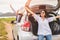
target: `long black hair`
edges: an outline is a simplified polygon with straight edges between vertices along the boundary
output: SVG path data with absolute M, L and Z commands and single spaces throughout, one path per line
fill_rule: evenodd
M 43 9 L 39 10 L 40 15 L 43 10 L 45 13 L 45 18 L 49 17 L 48 16 L 48 14 L 46 10 Z M 41 18 L 41 15 L 40 16 Z

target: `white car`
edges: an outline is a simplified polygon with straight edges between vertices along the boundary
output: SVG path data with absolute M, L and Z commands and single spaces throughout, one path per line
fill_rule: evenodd
M 46 13 L 50 13 L 46 16 L 50 17 L 53 16 L 57 16 L 59 14 L 57 12 L 59 11 L 57 11 L 60 7 L 60 3 L 59 5 L 60 1 L 60 0 L 42 0 L 44 1 L 38 0 L 39 1 L 35 0 L 37 1 L 32 1 L 34 2 L 30 4 L 33 5 L 31 7 L 34 12 L 38 15 L 40 14 L 38 13 L 40 9 L 44 9 L 48 12 Z M 38 24 L 36 20 L 35 22 L 35 20 L 31 15 L 29 18 L 30 23 L 31 21 L 31 26 L 30 31 L 26 32 L 28 31 L 23 31 L 19 25 L 17 25 L 13 28 L 13 32 L 14 40 L 38 40 L 37 34 L 38 26 L 37 28 Z M 53 40 L 60 40 L 59 36 L 60 37 L 59 33 L 60 35 L 60 19 L 55 19 L 55 20 L 49 23 L 52 31 L 53 36 Z

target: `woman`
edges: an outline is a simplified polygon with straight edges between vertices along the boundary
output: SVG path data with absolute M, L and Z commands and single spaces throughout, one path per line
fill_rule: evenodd
M 40 16 L 37 15 L 32 11 L 31 10 L 28 6 L 27 4 L 25 7 L 25 8 L 27 11 L 31 13 L 34 18 L 35 18 L 38 23 L 38 34 L 37 32 L 38 36 L 38 40 L 44 40 L 44 36 L 46 39 L 47 40 L 52 40 L 52 34 L 51 30 L 49 26 L 49 22 L 53 21 L 55 18 L 60 18 L 60 16 L 50 17 L 51 18 L 46 18 L 46 14 L 45 10 L 41 10 L 40 12 Z
M 21 31 L 23 30 L 26 31 L 29 31 L 30 26 L 30 22 L 28 20 L 28 15 L 26 11 L 24 9 L 23 12 L 20 10 L 15 11 L 15 9 L 11 6 L 13 5 L 10 5 L 11 9 L 15 12 L 13 13 L 16 13 L 16 19 L 17 23 L 15 27 L 14 26 L 14 30 L 16 34 L 15 35 L 18 33 L 19 35 L 19 39 L 21 39 L 21 34 L 23 34 L 25 33 Z M 28 0 L 27 0 L 26 5 L 30 5 L 29 4 Z M 31 0 L 29 0 L 29 1 L 30 1 Z M 20 13 L 19 14 L 19 12 L 20 12 Z M 17 38 L 16 37 L 16 39 L 17 39 Z M 22 29 L 22 30 L 21 30 L 21 29 Z
M 12 9 L 16 16 L 16 22 L 19 23 L 23 15 L 23 11 L 22 13 L 21 10 L 17 10 L 17 11 L 13 8 L 11 4 L 10 5 L 11 10 Z

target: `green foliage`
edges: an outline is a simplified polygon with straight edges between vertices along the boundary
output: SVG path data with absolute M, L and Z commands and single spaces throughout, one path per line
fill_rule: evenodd
M 7 40 L 7 37 L 4 35 L 7 35 L 7 32 L 5 30 L 5 25 L 1 22 L 3 21 L 7 22 L 11 22 L 11 21 L 16 19 L 14 18 L 0 18 L 0 37 L 4 37 L 2 38 L 0 38 L 0 40 Z

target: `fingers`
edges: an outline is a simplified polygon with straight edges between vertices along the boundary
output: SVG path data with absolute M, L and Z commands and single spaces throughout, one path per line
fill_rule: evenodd
M 25 5 L 25 6 L 29 6 L 31 1 L 32 0 L 27 0 L 27 1 Z
M 10 8 L 12 8 L 12 5 L 10 3 Z

